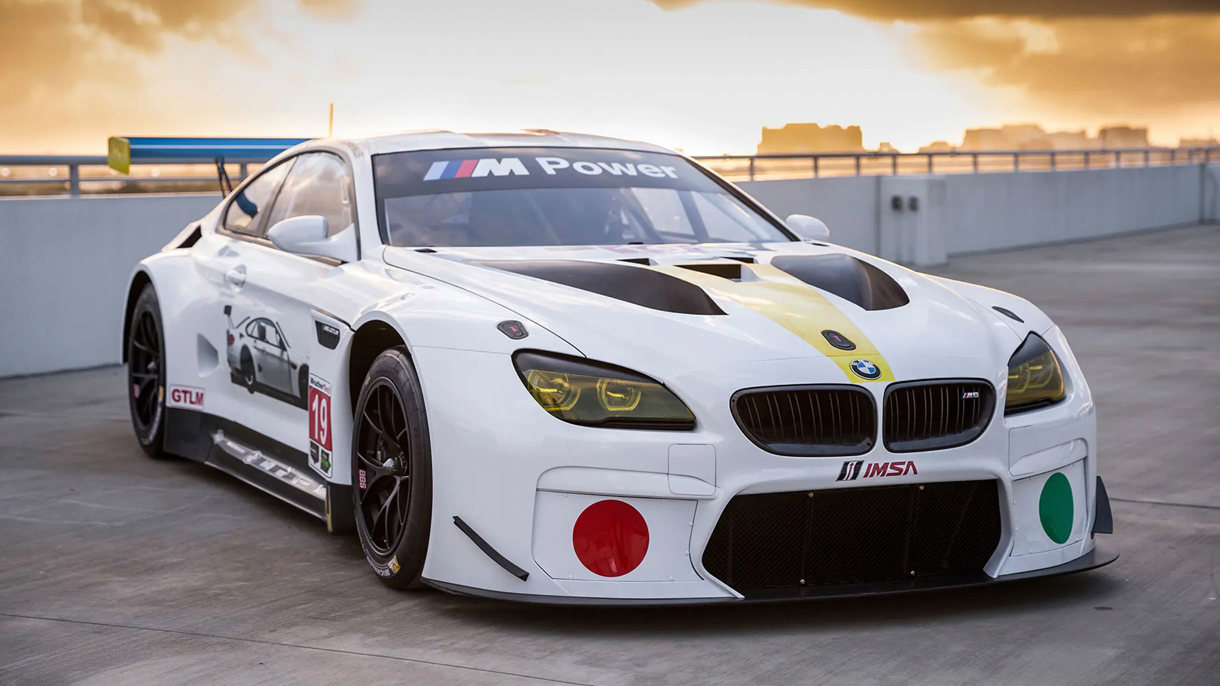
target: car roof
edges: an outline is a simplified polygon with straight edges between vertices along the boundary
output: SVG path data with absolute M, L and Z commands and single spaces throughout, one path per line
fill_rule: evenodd
M 673 154 L 674 151 L 652 144 L 601 136 L 536 129 L 491 133 L 464 133 L 442 130 L 414 131 L 394 134 L 326 141 L 322 140 L 312 141 L 298 146 L 297 150 L 325 144 L 342 144 L 361 149 L 371 155 L 422 150 L 504 147 L 552 147 L 616 149 Z

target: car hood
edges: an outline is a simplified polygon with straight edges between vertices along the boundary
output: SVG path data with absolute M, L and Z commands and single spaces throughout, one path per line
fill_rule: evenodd
M 989 307 L 1009 304 L 997 290 L 994 304 L 960 294 L 952 282 L 930 278 L 877 258 L 836 246 L 798 242 L 768 244 L 599 246 L 508 248 L 384 249 L 385 263 L 416 272 L 485 297 L 559 336 L 589 358 L 631 367 L 647 374 L 707 373 L 753 363 L 803 358 L 833 361 L 843 372 L 838 381 L 911 379 L 950 376 L 995 379 L 1026 331 Z

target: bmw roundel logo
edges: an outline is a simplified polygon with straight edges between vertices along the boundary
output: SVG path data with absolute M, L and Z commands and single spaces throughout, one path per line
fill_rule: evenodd
M 871 380 L 878 379 L 881 375 L 881 368 L 876 364 L 868 360 L 862 359 L 855 359 L 850 364 L 850 368 L 856 375 L 864 379 Z

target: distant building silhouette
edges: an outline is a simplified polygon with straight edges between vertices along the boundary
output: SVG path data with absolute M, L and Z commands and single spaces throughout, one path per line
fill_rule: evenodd
M 1220 141 L 1213 137 L 1206 138 L 1181 138 L 1179 142 L 1179 147 L 1184 148 L 1215 147 L 1220 146 Z
M 780 128 L 762 127 L 761 141 L 757 147 L 757 154 L 789 154 L 831 152 L 860 152 L 864 150 L 862 142 L 862 132 L 859 126 L 842 127 L 837 125 L 821 126 L 815 123 L 789 123 Z
M 938 140 L 927 145 L 923 146 L 918 149 L 918 153 L 945 153 L 954 151 L 954 147 L 946 141 Z
M 1052 132 L 1048 134 L 1049 144 L 1047 149 L 1064 150 L 1080 150 L 1091 149 L 1099 147 L 1097 139 L 1090 138 L 1086 130 L 1082 129 L 1077 131 L 1066 131 Z
M 1090 137 L 1086 130 L 1047 132 L 1038 124 L 1011 124 L 996 128 L 966 129 L 960 151 L 1010 150 L 1082 150 L 1102 148 L 1138 148 L 1149 147 L 1147 127 L 1132 127 L 1124 125 L 1113 125 L 1100 128 L 1096 137 Z
M 918 153 L 933 153 L 1022 150 L 1083 150 L 1150 147 L 1147 128 L 1118 124 L 1099 127 L 1096 136 L 1090 136 L 1086 129 L 1055 131 L 1047 131 L 1036 122 L 966 129 L 960 147 L 940 139 L 919 148 Z M 763 127 L 756 155 L 779 154 L 848 153 L 867 152 L 863 145 L 861 128 L 857 126 L 821 125 L 814 123 L 788 123 L 779 128 Z M 1210 134 L 1208 138 L 1181 138 L 1179 144 L 1182 148 L 1220 147 L 1220 141 Z M 888 142 L 881 142 L 874 152 L 895 153 L 900 152 Z
M 976 151 L 993 150 L 1045 149 L 1051 147 L 1051 141 L 1047 133 L 1039 124 L 1007 124 L 999 128 L 986 128 L 966 129 L 960 150 Z
M 1148 127 L 1132 127 L 1124 125 L 1114 125 L 1099 128 L 1098 137 L 1102 148 L 1141 148 L 1148 147 Z

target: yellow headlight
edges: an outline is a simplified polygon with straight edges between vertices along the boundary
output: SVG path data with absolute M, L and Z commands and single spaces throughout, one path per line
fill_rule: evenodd
M 549 411 L 563 411 L 571 409 L 579 400 L 581 395 L 581 389 L 579 385 L 573 384 L 569 375 L 563 373 L 534 369 L 525 371 L 525 381 L 532 395 L 543 408 Z
M 523 351 L 514 356 L 514 362 L 528 390 L 542 408 L 564 421 L 590 426 L 687 430 L 694 428 L 695 418 L 685 404 L 660 383 L 630 370 L 559 355 Z
M 634 410 L 638 407 L 643 396 L 641 385 L 633 382 L 618 379 L 602 378 L 597 381 L 598 399 L 602 407 L 611 412 L 628 412 Z
M 1035 334 L 1030 334 L 1022 345 L 1009 361 L 1005 414 L 1012 414 L 1056 403 L 1065 398 L 1065 386 L 1061 368 L 1055 353 L 1043 339 Z

